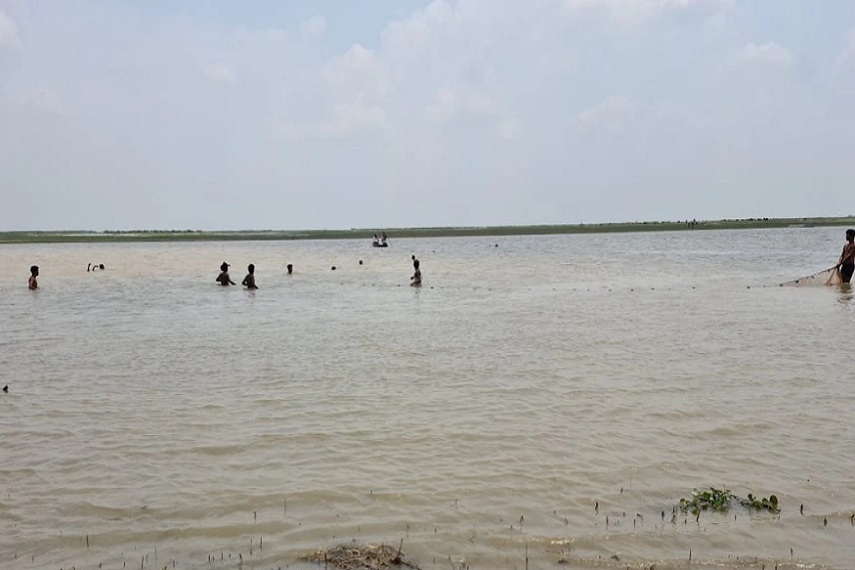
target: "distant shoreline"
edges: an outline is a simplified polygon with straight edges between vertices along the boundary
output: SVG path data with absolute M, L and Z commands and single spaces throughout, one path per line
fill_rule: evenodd
M 52 243 L 155 242 L 205 241 L 274 241 L 340 239 L 358 239 L 371 240 L 374 234 L 385 230 L 391 241 L 397 238 L 460 237 L 471 236 L 509 236 L 679 231 L 821 227 L 836 226 L 855 226 L 855 217 L 820 217 L 816 218 L 759 218 L 708 220 L 689 223 L 685 221 L 658 221 L 586 224 L 462 227 L 356 229 L 344 230 L 253 230 L 230 231 L 164 230 L 104 231 L 26 231 L 0 232 L 0 244 Z

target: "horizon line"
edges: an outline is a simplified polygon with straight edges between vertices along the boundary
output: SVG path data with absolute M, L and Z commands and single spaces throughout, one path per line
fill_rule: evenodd
M 555 228 L 576 228 L 604 226 L 631 226 L 664 224 L 688 224 L 743 223 L 752 222 L 756 223 L 805 222 L 823 222 L 851 220 L 855 222 L 855 214 L 840 216 L 741 217 L 710 218 L 706 219 L 645 220 L 625 221 L 558 223 L 494 224 L 479 224 L 438 226 L 364 227 L 313 229 L 306 228 L 300 229 L 262 229 L 258 228 L 230 229 L 171 228 L 129 229 L 32 229 L 0 230 L 0 234 L 84 234 L 88 235 L 154 233 L 308 233 L 315 234 L 329 232 L 341 233 L 348 232 L 403 231 L 411 232 L 430 231 L 458 231 L 500 229 Z

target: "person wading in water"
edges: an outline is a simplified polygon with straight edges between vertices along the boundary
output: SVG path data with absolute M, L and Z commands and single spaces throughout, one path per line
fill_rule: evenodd
M 845 234 L 847 243 L 844 246 L 837 266 L 840 272 L 840 276 L 843 283 L 850 283 L 855 269 L 855 229 L 847 229 Z
M 221 272 L 215 280 L 223 286 L 236 285 L 231 280 L 228 272 L 229 266 L 225 261 L 220 265 Z

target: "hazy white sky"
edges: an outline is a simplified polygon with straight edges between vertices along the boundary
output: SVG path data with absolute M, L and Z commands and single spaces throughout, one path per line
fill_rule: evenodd
M 254 2 L 177 0 L 0 0 L 0 229 L 286 229 L 549 223 L 766 216 L 835 215 L 855 213 L 855 3 L 851 0 L 401 0 L 258 0 Z

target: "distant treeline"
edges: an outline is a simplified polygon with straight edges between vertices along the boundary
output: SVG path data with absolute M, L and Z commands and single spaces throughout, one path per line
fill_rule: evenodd
M 211 231 L 190 229 L 176 230 L 31 231 L 0 232 L 0 243 L 142 242 L 165 241 L 236 241 L 336 239 L 371 239 L 374 234 L 384 230 L 392 243 L 397 238 L 532 235 L 662 231 L 722 230 L 828 226 L 855 226 L 855 216 L 841 217 L 793 218 L 754 218 L 709 220 L 647 221 L 552 225 L 395 228 L 332 230 L 306 230 L 300 231 L 278 230 Z

